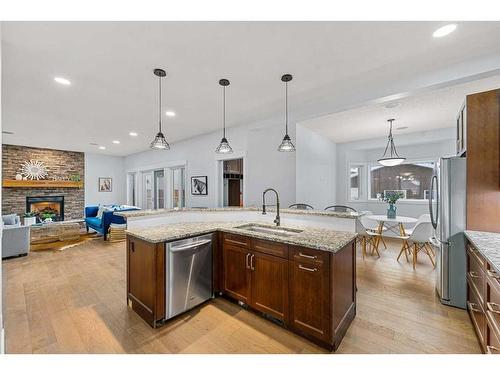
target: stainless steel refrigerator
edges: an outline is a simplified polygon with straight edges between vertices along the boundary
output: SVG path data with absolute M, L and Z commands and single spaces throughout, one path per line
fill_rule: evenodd
M 429 198 L 429 209 L 434 233 L 431 240 L 436 250 L 436 286 L 437 292 L 443 304 L 466 309 L 466 262 L 464 234 L 466 223 L 466 158 L 460 157 L 451 157 L 449 158 L 442 158 L 437 162 L 431 182 Z

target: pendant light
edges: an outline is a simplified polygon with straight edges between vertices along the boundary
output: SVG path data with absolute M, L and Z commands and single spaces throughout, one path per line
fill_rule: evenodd
M 225 131 L 226 109 L 226 91 L 225 93 L 226 87 L 230 84 L 229 80 L 225 79 L 221 79 L 220 81 L 219 79 L 219 85 L 221 85 L 223 89 L 223 136 L 220 143 L 216 149 L 215 152 L 221 154 L 229 154 L 233 152 L 233 151 L 228 142 L 225 136 Z
M 381 165 L 388 166 L 395 166 L 400 164 L 407 159 L 399 156 L 396 150 L 393 139 L 392 132 L 392 126 L 394 119 L 387 120 L 390 124 L 390 129 L 389 133 L 388 140 L 383 156 L 378 161 Z M 389 150 L 389 155 L 387 154 Z
M 285 135 L 279 147 L 278 146 L 278 151 L 283 152 L 295 152 L 295 147 L 292 142 L 288 134 L 288 82 L 292 80 L 292 75 L 286 74 L 281 77 L 281 79 L 285 84 Z
M 164 135 L 162 132 L 162 109 L 161 111 L 162 103 L 162 81 L 161 83 L 162 78 L 166 76 L 166 72 L 163 70 L 158 68 L 154 70 L 154 75 L 158 76 L 159 82 L 158 80 L 159 86 L 159 95 L 158 112 L 159 130 L 154 139 L 151 143 L 150 146 L 151 149 L 160 150 L 169 150 L 170 146 L 166 140 Z

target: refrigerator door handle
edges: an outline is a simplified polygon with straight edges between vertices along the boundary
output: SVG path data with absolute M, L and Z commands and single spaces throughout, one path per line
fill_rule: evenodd
M 431 179 L 431 182 L 429 198 L 429 211 L 431 220 L 431 224 L 435 230 L 437 228 L 439 212 L 439 196 L 438 183 L 438 179 L 437 175 L 434 174 Z M 436 190 L 435 188 L 436 196 L 435 195 L 436 202 L 436 216 L 434 217 L 433 207 L 432 206 L 434 187 L 434 182 L 436 185 Z

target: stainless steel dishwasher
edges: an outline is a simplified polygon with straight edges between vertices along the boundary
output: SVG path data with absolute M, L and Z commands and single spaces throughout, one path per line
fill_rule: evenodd
M 211 298 L 213 294 L 212 285 L 212 234 L 198 236 L 167 243 L 166 266 L 166 319 L 169 319 L 202 303 Z

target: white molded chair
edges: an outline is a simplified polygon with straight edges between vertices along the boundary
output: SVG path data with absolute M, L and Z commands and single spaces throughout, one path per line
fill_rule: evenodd
M 408 255 L 412 254 L 413 269 L 415 269 L 417 261 L 417 255 L 419 251 L 423 251 L 427 254 L 434 268 L 435 267 L 434 252 L 431 246 L 428 241 L 432 234 L 432 224 L 430 222 L 422 221 L 417 223 L 409 235 L 400 237 L 403 241 L 403 245 L 399 254 L 397 258 L 398 262 L 402 254 L 404 253 L 407 261 L 408 261 Z
M 361 243 L 362 248 L 362 252 L 363 260 L 365 257 L 367 244 L 369 244 L 371 249 L 372 254 L 375 252 L 379 258 L 380 254 L 378 250 L 378 239 L 381 235 L 377 232 L 366 228 L 358 218 L 356 221 L 356 231 L 358 235 L 357 239 L 358 243 Z
M 367 218 L 367 216 L 372 215 L 372 211 L 364 211 L 364 215 L 360 216 L 360 221 L 362 226 L 369 231 L 377 233 L 379 229 L 379 225 L 378 221 L 371 219 Z M 381 233 L 380 238 L 386 250 L 387 248 L 383 235 Z M 382 227 L 382 233 L 387 230 L 386 226 Z
M 415 224 L 412 228 L 406 229 L 405 230 L 406 235 L 410 235 L 412 232 L 414 228 L 416 228 L 417 225 L 423 222 L 431 223 L 430 214 L 423 214 L 421 215 L 420 215 Z

